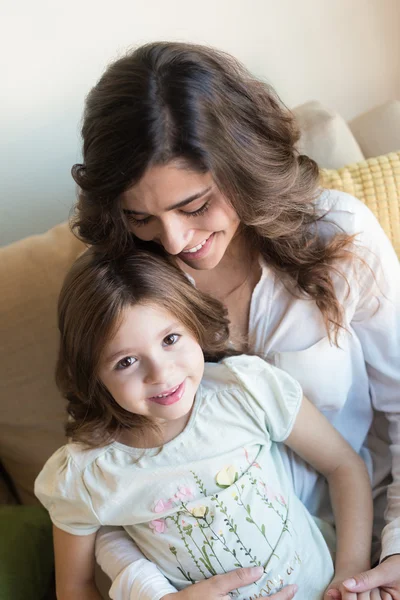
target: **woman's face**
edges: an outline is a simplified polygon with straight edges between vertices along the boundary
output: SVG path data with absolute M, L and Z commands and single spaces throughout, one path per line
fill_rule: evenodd
M 150 167 L 138 183 L 122 195 L 122 206 L 130 222 L 130 228 L 134 235 L 145 241 L 153 241 L 163 246 L 168 253 L 176 256 L 193 269 L 202 270 L 213 269 L 223 257 L 239 226 L 239 218 L 233 208 L 219 190 L 209 173 L 203 174 L 184 168 L 177 163 L 172 163 L 167 165 Z

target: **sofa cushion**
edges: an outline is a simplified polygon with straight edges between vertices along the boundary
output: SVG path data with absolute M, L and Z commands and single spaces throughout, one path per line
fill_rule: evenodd
M 391 241 L 400 259 L 400 151 L 366 160 L 337 170 L 321 170 L 321 183 L 323 187 L 341 190 L 349 193 L 360 199 L 372 210 Z
M 400 100 L 394 100 L 377 107 L 363 114 L 352 120 L 349 124 L 350 128 L 357 140 L 366 158 L 380 155 L 400 150 Z
M 43 600 L 48 597 L 50 584 L 52 580 L 54 563 L 52 541 L 52 526 L 47 512 L 40 507 L 14 506 L 0 507 L 0 600 Z
M 54 383 L 54 374 L 58 345 L 58 336 L 56 322 L 56 308 L 59 291 L 67 270 L 84 247 L 71 233 L 67 224 L 62 224 L 41 235 L 30 237 L 0 249 L 0 279 L 2 292 L 0 298 L 0 461 L 12 479 L 21 502 L 25 504 L 37 503 L 33 493 L 33 482 L 47 458 L 64 442 L 63 425 L 65 418 L 65 407 Z
M 309 156 L 316 161 L 321 168 L 338 168 L 350 163 L 363 160 L 364 156 L 356 140 L 344 119 L 337 113 L 328 109 L 315 100 L 297 107 L 293 111 L 301 131 L 301 136 L 298 146 L 300 152 Z

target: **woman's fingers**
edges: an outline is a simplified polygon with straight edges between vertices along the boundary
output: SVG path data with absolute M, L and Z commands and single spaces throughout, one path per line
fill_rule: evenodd
M 344 587 L 349 590 L 359 593 L 372 590 L 372 589 L 380 587 L 389 587 L 399 594 L 400 594 L 400 555 L 394 555 L 389 557 L 379 565 L 369 571 L 363 572 L 342 583 Z M 396 593 L 393 597 L 397 600 Z
M 369 592 L 364 592 L 357 595 L 357 600 L 382 600 L 380 590 L 376 588 Z
M 215 597 L 222 597 L 238 588 L 248 585 L 257 581 L 263 574 L 263 567 L 252 567 L 250 568 L 241 568 L 225 574 L 215 576 L 207 580 L 207 583 L 210 584 L 212 592 L 214 593 Z
M 385 591 L 381 591 L 379 596 L 378 597 L 379 600 L 395 600 L 395 597 L 394 597 L 390 594 Z
M 298 589 L 296 585 L 287 585 L 278 592 L 276 594 L 270 595 L 267 597 L 271 600 L 290 600 L 295 597 L 297 590 Z
M 207 600 L 232 600 L 228 593 L 237 589 L 255 582 L 263 575 L 263 568 L 253 567 L 251 568 L 243 568 L 224 574 L 215 576 L 191 586 L 189 586 L 182 591 L 174 595 L 178 598 L 180 593 L 182 600 L 203 600 L 207 597 Z M 269 596 L 270 600 L 292 600 L 297 592 L 297 585 L 288 585 L 274 595 Z

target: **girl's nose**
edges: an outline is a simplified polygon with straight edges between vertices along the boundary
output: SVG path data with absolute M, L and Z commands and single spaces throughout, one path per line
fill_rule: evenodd
M 159 360 L 153 360 L 148 362 L 145 378 L 145 384 L 170 384 L 169 377 L 171 370 L 171 366 L 170 361 L 158 359 Z

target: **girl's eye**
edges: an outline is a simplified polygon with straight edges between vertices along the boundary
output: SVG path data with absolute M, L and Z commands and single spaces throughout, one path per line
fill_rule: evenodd
M 117 371 L 118 370 L 122 370 L 126 369 L 131 366 L 138 360 L 133 357 L 125 357 L 119 361 L 116 366 Z
M 149 221 L 151 217 L 150 216 L 143 219 L 137 219 L 131 214 L 126 214 L 127 219 L 131 222 L 133 226 L 138 227 L 144 226 L 144 225 L 148 224 Z
M 174 345 L 178 341 L 181 336 L 178 334 L 172 333 L 174 334 L 170 334 L 163 339 L 163 344 L 167 346 L 171 346 Z
M 207 200 L 200 208 L 192 212 L 185 212 L 184 210 L 184 214 L 190 217 L 194 217 L 202 215 L 207 211 L 210 205 L 211 200 Z

